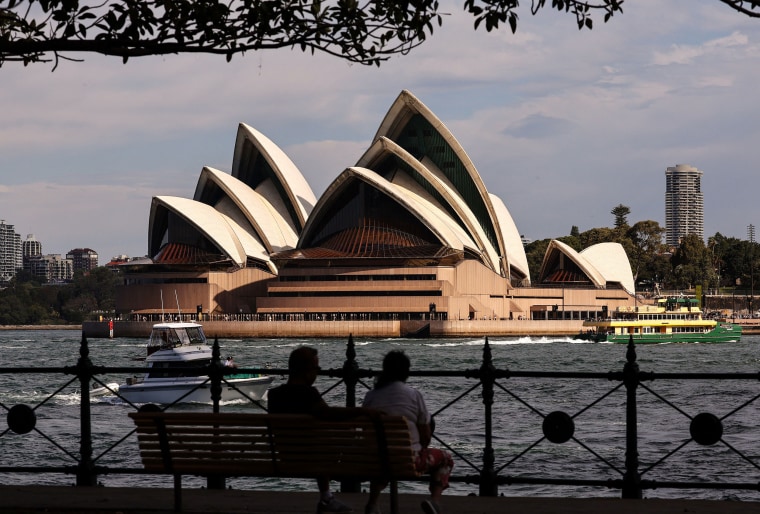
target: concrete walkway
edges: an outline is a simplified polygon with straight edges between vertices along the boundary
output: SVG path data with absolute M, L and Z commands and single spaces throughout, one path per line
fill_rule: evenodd
M 760 513 L 760 502 L 721 501 L 676 499 L 672 500 L 649 499 L 639 500 L 625 500 L 613 498 L 557 498 L 445 496 L 442 506 L 447 514 L 754 514 Z M 168 489 L 44 486 L 0 486 L 0 514 L 167 514 L 173 512 L 173 491 Z M 183 512 L 195 514 L 252 514 L 311 514 L 315 511 L 316 493 L 289 492 L 183 489 Z M 400 498 L 400 509 L 403 514 L 421 513 L 420 503 L 424 496 L 404 493 Z M 356 514 L 362 514 L 366 493 L 339 494 L 340 500 L 353 507 Z M 381 505 L 384 514 L 389 514 L 388 496 L 383 494 Z

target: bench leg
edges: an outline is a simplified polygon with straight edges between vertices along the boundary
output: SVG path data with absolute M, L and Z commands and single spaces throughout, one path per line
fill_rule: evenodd
M 174 478 L 174 512 L 182 512 L 182 506 L 181 491 L 182 486 L 181 484 L 182 480 L 181 475 L 175 473 Z
M 390 502 L 391 514 L 399 514 L 398 495 L 398 482 L 394 480 L 390 482 Z

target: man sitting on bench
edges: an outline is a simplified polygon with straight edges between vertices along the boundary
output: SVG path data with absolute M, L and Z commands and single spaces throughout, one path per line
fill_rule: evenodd
M 287 383 L 268 390 L 268 408 L 270 413 L 295 414 L 309 414 L 319 417 L 328 417 L 330 408 L 313 385 L 316 379 L 319 368 L 318 352 L 314 347 L 300 346 L 291 352 L 288 363 L 289 375 Z M 344 504 L 336 499 L 330 489 L 330 478 L 326 476 L 317 480 L 320 493 L 320 499 L 317 505 L 317 513 L 346 513 L 353 512 L 352 508 Z
M 410 360 L 403 351 L 395 350 L 386 354 L 383 361 L 381 374 L 377 378 L 374 388 L 367 393 L 363 402 L 363 407 L 375 409 L 391 415 L 400 415 L 406 418 L 412 437 L 412 443 L 415 453 L 415 465 L 418 472 L 430 475 L 430 498 L 423 501 L 421 506 L 425 514 L 441 514 L 440 500 L 444 489 L 448 488 L 448 482 L 453 466 L 453 460 L 449 453 L 441 449 L 428 447 L 432 434 L 432 419 L 428 411 L 422 394 L 414 388 L 406 384 L 410 370 Z M 377 502 L 380 493 L 387 484 L 375 482 L 370 482 L 370 496 L 364 514 L 380 514 Z

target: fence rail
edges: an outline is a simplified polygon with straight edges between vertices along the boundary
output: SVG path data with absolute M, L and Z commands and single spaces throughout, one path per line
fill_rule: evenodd
M 760 394 L 760 373 L 658 373 L 640 370 L 633 340 L 627 345 L 626 360 L 621 370 L 604 372 L 570 372 L 514 370 L 494 367 L 489 342 L 485 337 L 480 367 L 460 370 L 413 370 L 410 376 L 462 380 L 447 402 L 432 413 L 437 419 L 455 413 L 460 403 L 476 394 L 482 403 L 482 418 L 472 424 L 480 430 L 471 437 L 483 445 L 465 452 L 454 434 L 434 433 L 435 443 L 450 450 L 458 463 L 451 481 L 478 485 L 480 496 L 497 496 L 502 486 L 529 485 L 587 487 L 619 490 L 622 498 L 642 498 L 646 489 L 715 489 L 760 491 L 760 424 L 756 415 Z M 66 378 L 62 385 L 34 406 L 23 404 L 7 405 L 0 391 L 0 406 L 6 411 L 7 427 L 0 431 L 0 439 L 37 434 L 66 455 L 67 465 L 0 465 L 0 473 L 56 473 L 76 475 L 77 486 L 96 486 L 100 474 L 146 474 L 142 467 L 109 464 L 108 455 L 135 438 L 131 427 L 97 455 L 93 451 L 93 417 L 90 394 L 92 384 L 106 386 L 105 375 L 144 373 L 148 368 L 102 366 L 91 363 L 87 338 L 83 335 L 77 364 L 63 367 L 0 367 L 0 375 L 44 374 Z M 715 452 L 716 448 L 737 458 L 747 469 L 739 480 L 727 480 L 720 471 L 705 469 L 691 480 L 657 480 L 649 477 L 688 451 Z M 70 450 L 53 434 L 37 426 L 37 413 L 54 397 L 74 384 L 79 384 L 79 449 Z M 699 384 L 707 384 L 705 391 L 714 392 L 714 385 L 737 382 L 747 384 L 740 403 L 721 415 L 714 413 L 727 408 L 718 398 L 701 403 L 708 408 L 692 414 L 653 385 L 677 382 L 695 384 L 692 396 L 700 398 Z M 322 394 L 343 394 L 347 408 L 357 405 L 357 388 L 369 388 L 369 380 L 378 372 L 360 368 L 353 339 L 349 335 L 343 367 L 319 371 L 322 375 L 336 380 Z M 576 433 L 578 420 L 620 396 L 610 415 L 613 423 L 625 428 L 619 439 L 602 450 L 595 445 L 593 427 L 584 439 Z M 594 383 L 576 403 L 582 404 L 573 411 L 557 409 L 545 413 L 531 380 L 544 384 L 550 396 L 563 384 L 577 379 Z M 230 372 L 221 361 L 218 340 L 214 341 L 212 364 L 204 368 L 192 368 L 199 375 L 205 376 L 212 392 L 211 410 L 219 412 L 221 386 Z M 649 426 L 642 419 L 654 403 L 688 421 L 688 437 Z M 515 433 L 516 411 L 518 407 L 529 414 L 520 418 L 523 425 L 533 419 L 541 422 L 535 436 Z M 752 441 L 746 449 L 732 441 L 734 425 L 730 422 L 742 414 L 756 417 L 737 421 L 743 431 L 739 438 Z M 238 368 L 233 373 L 287 374 L 286 369 Z M 538 468 L 521 467 L 527 456 L 538 453 L 546 465 Z M 225 487 L 223 477 L 208 477 L 208 487 Z M 640 451 L 651 448 L 656 457 L 640 463 Z M 46 462 L 43 455 L 29 456 L 29 462 Z M 343 490 L 357 490 L 358 484 L 342 483 Z M 557 477 L 554 459 L 566 467 Z M 572 473 L 566 471 L 568 455 L 576 459 L 571 465 Z M 571 447 L 564 452 L 551 449 Z M 188 374 L 190 368 L 175 371 Z M 507 420 L 505 414 L 507 406 L 511 409 Z M 638 433 L 643 426 L 648 434 Z M 709 455 L 699 462 L 709 462 Z M 162 409 L 177 408 L 168 404 Z

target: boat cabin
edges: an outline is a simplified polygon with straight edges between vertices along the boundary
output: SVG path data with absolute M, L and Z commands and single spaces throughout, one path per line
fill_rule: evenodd
M 175 324 L 160 324 L 153 327 L 147 348 L 148 355 L 158 350 L 163 350 L 170 349 L 181 346 L 197 345 L 203 345 L 207 344 L 201 325 Z

